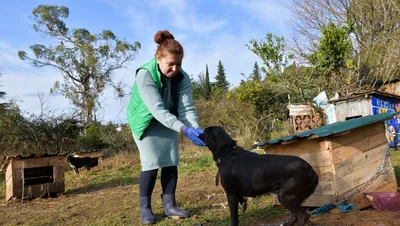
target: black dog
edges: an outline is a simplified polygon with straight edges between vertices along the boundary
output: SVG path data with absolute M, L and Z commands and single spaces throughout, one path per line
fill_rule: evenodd
M 301 206 L 302 202 L 313 193 L 318 183 L 318 176 L 311 166 L 307 162 L 300 158 L 295 156 L 263 154 L 259 154 L 244 150 L 243 148 L 236 146 L 236 141 L 231 138 L 222 127 L 211 126 L 205 129 L 203 134 L 200 135 L 200 139 L 204 141 L 212 153 L 213 157 L 217 164 L 219 171 L 217 175 L 217 181 L 219 173 L 221 179 L 221 183 L 227 196 L 230 212 L 231 226 L 238 226 L 238 203 L 245 205 L 244 197 L 254 197 L 262 194 L 273 193 L 277 194 L 281 204 L 292 213 L 291 219 L 283 224 L 285 226 L 292 226 L 297 222 L 297 226 L 302 226 L 306 224 L 310 216 Z
M 76 173 L 77 174 L 79 174 L 79 170 L 77 169 L 84 167 L 88 170 L 91 170 L 89 169 L 98 165 L 98 158 L 94 158 L 86 157 L 80 158 L 74 157 L 70 155 L 70 156 L 67 157 L 67 160 Z

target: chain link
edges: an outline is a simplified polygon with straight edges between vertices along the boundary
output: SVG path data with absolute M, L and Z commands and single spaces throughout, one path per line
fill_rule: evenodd
M 387 144 L 384 151 L 382 160 L 380 165 L 378 166 L 376 171 L 374 175 L 369 178 L 361 187 L 357 188 L 355 192 L 348 196 L 343 196 L 339 197 L 339 200 L 333 203 L 331 203 L 332 205 L 337 206 L 343 204 L 348 204 L 348 203 L 354 196 L 359 194 L 360 191 L 364 191 L 365 188 L 371 184 L 376 179 L 380 176 L 385 174 L 389 172 L 389 171 L 385 169 L 387 168 L 390 158 L 390 148 L 389 144 Z M 314 214 L 318 209 L 318 208 L 311 211 L 308 213 Z

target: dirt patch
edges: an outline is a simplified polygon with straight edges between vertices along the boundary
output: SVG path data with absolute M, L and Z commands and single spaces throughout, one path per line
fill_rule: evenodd
M 316 225 L 337 226 L 342 226 L 346 225 L 351 226 L 396 226 L 400 225 L 400 212 L 383 212 L 375 210 L 371 208 L 357 212 L 345 213 L 330 213 L 321 215 L 317 217 L 314 215 L 311 221 L 313 225 L 318 226 Z
M 130 162 L 116 168 L 87 172 L 77 175 L 66 171 L 66 183 L 67 191 L 60 198 L 38 198 L 22 202 L 13 202 L 6 204 L 0 203 L 0 225 L 141 225 L 139 214 L 139 193 L 138 178 L 140 170 L 139 166 Z M 191 226 L 195 225 L 210 226 L 230 225 L 229 210 L 226 197 L 221 185 L 215 187 L 215 177 L 216 169 L 212 167 L 191 168 L 180 167 L 182 172 L 178 181 L 177 194 L 177 202 L 179 206 L 187 209 L 192 213 L 193 217 L 187 219 L 175 220 L 163 218 L 161 196 L 162 191 L 159 178 L 154 189 L 152 205 L 154 212 L 158 221 L 157 226 L 163 226 L 172 225 Z M 312 216 L 309 226 L 391 226 L 400 225 L 400 212 L 380 212 L 370 208 L 362 211 L 343 214 L 335 209 L 320 216 Z M 240 219 L 240 225 L 271 225 L 288 220 L 290 217 L 287 212 L 279 207 L 272 207 L 270 195 L 248 200 L 248 208 L 246 212 L 239 211 Z M 188 166 L 194 165 L 195 161 Z

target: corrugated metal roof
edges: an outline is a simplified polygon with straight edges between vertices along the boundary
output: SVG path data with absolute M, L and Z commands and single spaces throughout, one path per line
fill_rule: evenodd
M 338 122 L 320 127 L 318 128 L 295 134 L 265 142 L 261 142 L 253 146 L 257 147 L 275 144 L 282 142 L 290 141 L 296 139 L 307 138 L 312 136 L 316 138 L 319 137 L 328 137 L 326 136 L 337 134 L 360 127 L 380 121 L 383 121 L 394 117 L 395 115 L 400 114 L 400 112 L 394 113 L 387 112 L 375 115 L 371 115 L 363 117 L 353 119 L 343 122 Z
M 328 103 L 335 103 L 345 101 L 352 99 L 363 97 L 366 95 L 377 95 L 392 98 L 396 99 L 400 99 L 400 96 L 395 94 L 389 93 L 383 91 L 375 90 L 369 90 L 367 91 L 354 93 L 349 96 L 342 98 L 328 101 L 330 102 Z

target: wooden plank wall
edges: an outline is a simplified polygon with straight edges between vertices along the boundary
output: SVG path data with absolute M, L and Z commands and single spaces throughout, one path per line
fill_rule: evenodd
M 24 164 L 24 168 L 33 168 L 37 167 L 54 166 L 62 166 L 64 165 L 66 160 L 64 154 L 59 156 L 42 157 L 38 158 L 20 159 L 14 159 L 14 163 L 13 168 L 14 170 L 23 168 L 22 164 Z
M 307 161 L 313 168 L 319 176 L 319 183 L 313 195 L 311 195 L 308 199 L 304 201 L 303 206 L 316 207 L 326 204 L 328 202 L 333 202 L 335 198 L 335 191 L 334 178 L 332 170 L 332 158 L 331 154 L 329 150 L 330 146 L 324 138 L 318 138 L 316 139 L 308 139 L 297 142 L 282 144 L 284 145 L 276 145 L 270 146 L 265 148 L 265 153 L 269 154 L 273 154 L 292 155 L 298 156 Z M 279 201 L 276 195 L 272 195 L 273 205 L 280 205 Z
M 363 98 L 365 97 L 361 97 L 358 99 L 351 99 L 347 101 L 343 101 L 341 102 L 335 103 L 335 108 L 336 120 L 339 121 L 346 121 L 346 117 L 361 116 L 373 115 L 372 114 L 372 110 L 371 105 L 368 99 Z
M 385 173 L 376 178 L 372 181 L 368 181 L 376 174 L 378 168 L 381 164 L 386 151 L 387 143 L 384 126 L 383 122 L 378 122 L 373 124 L 351 131 L 351 136 L 344 136 L 331 139 L 329 144 L 332 148 L 332 157 L 335 173 L 334 178 L 337 189 L 337 195 L 340 200 L 343 197 L 351 197 L 350 202 L 356 204 L 356 208 L 361 209 L 369 206 L 370 204 L 363 193 L 368 191 L 397 192 L 397 184 L 390 156 L 387 159 L 388 163 L 385 169 Z
M 355 204 L 357 209 L 362 209 L 371 205 L 363 193 L 369 191 L 392 192 L 397 192 L 398 187 L 390 156 L 389 161 L 387 166 L 382 174 L 381 174 L 370 183 L 365 183 L 358 186 L 341 195 L 345 197 L 353 197 L 348 201 Z
M 12 198 L 14 186 L 13 185 L 13 169 L 12 171 L 13 164 L 13 160 L 11 159 L 6 169 L 6 201 L 10 200 Z

